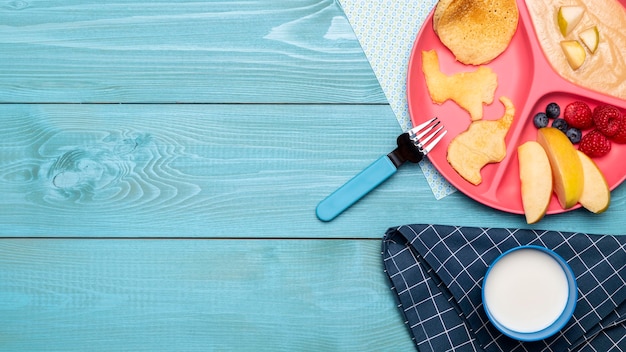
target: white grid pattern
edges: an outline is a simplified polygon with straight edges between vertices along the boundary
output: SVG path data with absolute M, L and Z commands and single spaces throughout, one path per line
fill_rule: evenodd
M 567 232 L 426 225 L 409 225 L 388 230 L 383 241 L 383 263 L 399 303 L 399 307 L 419 351 L 512 351 L 529 351 L 626 352 L 626 236 L 594 235 Z M 578 300 L 574 316 L 559 333 L 545 340 L 533 342 L 520 342 L 504 336 L 489 323 L 482 307 L 481 296 L 482 280 L 489 264 L 500 254 L 511 248 L 526 244 L 540 245 L 554 250 L 568 262 L 576 276 L 578 287 Z

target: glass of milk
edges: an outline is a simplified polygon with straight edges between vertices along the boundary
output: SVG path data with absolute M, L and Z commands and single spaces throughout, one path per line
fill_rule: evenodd
M 564 259 L 553 251 L 541 246 L 528 245 L 513 248 L 500 255 L 489 267 L 483 280 L 482 293 L 483 306 L 489 319 L 496 328 L 504 334 L 512 338 L 523 341 L 534 341 L 541 340 L 553 335 L 563 328 L 573 314 L 577 298 L 577 286 L 574 273 Z

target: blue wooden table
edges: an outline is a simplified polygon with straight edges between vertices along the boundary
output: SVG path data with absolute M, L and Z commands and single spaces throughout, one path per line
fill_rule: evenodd
M 215 2 L 37 1 L 14 0 L 0 4 L 0 351 L 264 351 L 287 350 L 388 351 L 411 350 L 413 345 L 383 273 L 379 241 L 387 228 L 412 222 L 476 226 L 541 228 L 598 233 L 623 233 L 626 223 L 626 187 L 615 189 L 610 210 L 599 216 L 580 210 L 547 217 L 535 226 L 526 225 L 523 216 L 500 212 L 484 206 L 458 192 L 436 201 L 418 166 L 409 165 L 334 221 L 325 223 L 315 218 L 315 204 L 372 161 L 393 149 L 401 129 L 340 6 L 332 0 L 271 0 Z

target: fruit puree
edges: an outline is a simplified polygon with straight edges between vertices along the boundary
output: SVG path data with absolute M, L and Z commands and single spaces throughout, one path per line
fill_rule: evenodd
M 616 0 L 525 0 L 539 42 L 548 60 L 555 71 L 565 78 L 581 86 L 622 99 L 626 99 L 626 9 Z M 587 58 L 581 67 L 575 71 L 570 67 L 560 46 L 561 40 L 579 40 L 578 35 L 581 31 L 594 25 L 598 28 L 600 35 L 600 41 L 597 51 L 592 54 L 587 51 Z M 581 21 L 568 36 L 563 37 L 558 27 L 556 16 L 559 7 L 564 5 L 578 5 L 585 8 L 585 13 Z

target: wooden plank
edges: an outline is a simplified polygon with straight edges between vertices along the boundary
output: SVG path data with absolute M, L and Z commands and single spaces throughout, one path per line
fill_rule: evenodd
M 314 210 L 318 202 L 378 157 L 392 150 L 400 130 L 388 106 L 300 105 L 86 105 L 11 104 L 0 107 L 0 237 L 260 237 L 380 238 L 387 227 L 415 222 L 498 227 L 528 227 L 522 216 L 504 213 L 483 206 L 458 193 L 437 202 L 417 165 L 406 165 L 391 179 L 332 222 L 324 224 L 315 218 Z M 589 214 L 584 210 L 548 217 L 533 227 L 601 233 L 622 233 L 626 220 L 622 215 L 626 207 L 626 187 L 619 187 L 613 194 L 613 203 L 607 213 L 600 215 Z
M 346 351 L 387 351 L 412 350 L 412 342 L 404 325 L 383 272 L 379 241 L 360 240 L 66 240 L 19 239 L 0 241 L 0 351 L 230 351 L 319 351 L 323 350 Z
M 317 228 L 317 235 L 326 235 L 314 214 L 315 205 L 346 176 L 393 147 L 400 130 L 388 106 L 283 105 L 22 105 L 1 105 L 0 144 L 0 233 L 5 236 L 50 236 L 145 237 L 160 236 L 217 237 L 284 236 L 288 233 L 296 237 L 309 236 L 312 232 L 302 221 Z M 367 121 L 368 130 L 361 128 L 362 121 Z
M 0 8 L 0 102 L 170 102 L 211 103 L 268 102 L 386 103 L 386 99 L 366 58 L 344 14 L 334 0 L 277 0 L 182 2 L 160 1 L 133 2 L 121 1 L 74 1 L 40 2 L 13 1 Z

